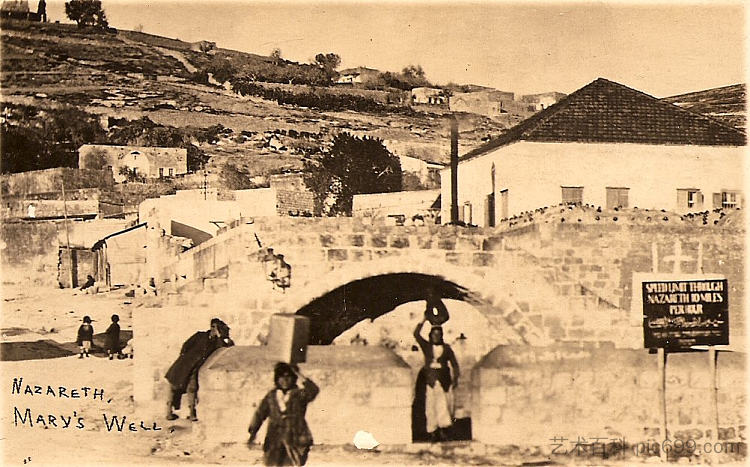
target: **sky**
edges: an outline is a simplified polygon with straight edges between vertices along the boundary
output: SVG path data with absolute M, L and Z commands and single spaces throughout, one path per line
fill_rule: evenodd
M 410 64 L 421 64 L 431 82 L 485 85 L 519 94 L 552 91 L 569 93 L 602 76 L 658 97 L 744 82 L 746 29 L 744 5 L 739 1 L 715 4 L 676 2 L 655 4 L 614 1 L 590 3 L 528 1 L 522 2 L 486 1 L 482 2 L 420 0 L 408 2 L 383 1 L 279 1 L 271 3 L 217 0 L 187 1 L 101 0 L 111 26 L 122 29 L 141 28 L 145 32 L 188 41 L 213 40 L 220 47 L 267 55 L 277 47 L 286 59 L 310 63 L 317 53 L 335 52 L 342 57 L 342 68 L 366 66 L 384 71 L 398 71 Z M 47 0 L 50 19 L 66 22 L 63 0 Z M 36 0 L 28 0 L 34 9 Z

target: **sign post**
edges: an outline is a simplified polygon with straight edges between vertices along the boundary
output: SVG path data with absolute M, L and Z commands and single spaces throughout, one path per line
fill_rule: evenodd
M 708 346 L 709 369 L 711 373 L 710 398 L 714 425 L 711 431 L 715 431 L 716 441 L 719 440 L 717 365 L 717 354 L 715 345 L 729 345 L 728 283 L 725 278 L 703 274 L 703 248 L 699 243 L 697 274 L 681 274 L 681 262 L 687 260 L 682 255 L 680 241 L 675 244 L 675 255 L 664 259 L 674 260 L 673 274 L 657 275 L 658 262 L 656 243 L 652 245 L 653 272 L 656 277 L 641 281 L 643 315 L 644 348 L 657 349 L 660 380 L 662 426 L 665 442 L 667 439 L 666 384 L 666 370 L 667 352 L 694 351 L 700 346 Z M 660 450 L 661 460 L 667 460 L 663 444 Z

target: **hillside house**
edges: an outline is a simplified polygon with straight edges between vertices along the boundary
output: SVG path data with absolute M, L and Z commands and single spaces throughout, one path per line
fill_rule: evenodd
M 544 93 L 525 95 L 521 96 L 520 102 L 527 105 L 524 106 L 530 111 L 537 111 L 542 110 L 554 104 L 567 95 L 563 93 L 555 92 L 548 92 Z
M 31 21 L 41 21 L 43 14 L 46 18 L 46 10 L 40 2 L 40 4 L 37 12 L 32 11 L 27 0 L 3 0 L 0 6 L 0 15 L 2 18 L 6 18 Z
M 520 123 L 498 138 L 462 156 L 458 166 L 458 200 L 461 220 L 469 224 L 492 226 L 498 220 L 538 208 L 566 203 L 589 204 L 604 208 L 629 207 L 672 210 L 681 213 L 702 211 L 714 208 L 742 207 L 743 165 L 746 137 L 743 132 L 700 114 L 691 112 L 615 82 L 600 78 Z M 442 200 L 451 200 L 450 169 L 441 171 Z M 441 214 L 443 219 L 450 219 L 450 202 L 443 202 Z
M 346 69 L 339 72 L 339 77 L 336 82 L 336 84 L 364 84 L 376 81 L 380 73 L 379 70 L 362 67 L 357 67 L 355 68 Z
M 412 104 L 439 105 L 444 105 L 448 103 L 448 98 L 445 92 L 441 89 L 425 87 L 420 87 L 411 89 L 411 96 Z
M 315 201 L 313 192 L 306 187 L 302 173 L 289 173 L 287 174 L 278 174 L 270 176 L 270 187 L 275 195 L 276 203 L 276 210 L 279 215 L 304 216 L 312 216 L 315 212 Z
M 156 178 L 171 177 L 187 173 L 187 150 L 182 148 L 141 147 L 131 146 L 97 145 L 87 145 L 79 147 L 79 167 L 97 169 L 106 168 L 110 169 L 116 182 L 121 183 L 127 179 L 124 169 L 131 171 L 134 175 L 147 178 Z
M 100 170 L 90 170 L 62 167 L 50 169 L 31 171 L 0 176 L 0 185 L 2 193 L 2 206 L 0 206 L 0 218 L 7 220 L 15 219 L 38 220 L 62 219 L 66 216 L 75 219 L 89 219 L 123 214 L 123 205 L 121 199 L 111 192 L 113 181 L 110 173 Z
M 425 160 L 414 157 L 398 155 L 402 171 L 412 173 L 418 176 L 421 182 L 425 183 L 429 181 L 433 178 L 438 179 L 440 170 L 441 170 L 446 166 L 443 164 Z
M 503 113 L 508 112 L 508 107 L 512 105 L 514 101 L 514 93 L 495 90 L 490 90 L 486 91 L 461 93 L 455 93 L 449 99 L 449 107 L 451 111 L 472 113 L 489 117 L 496 117 Z

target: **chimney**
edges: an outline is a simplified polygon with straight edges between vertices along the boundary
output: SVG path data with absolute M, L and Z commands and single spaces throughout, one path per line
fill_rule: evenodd
M 458 188 L 458 122 L 455 116 L 450 116 L 451 148 L 451 157 L 450 161 L 451 179 L 451 210 L 450 221 L 454 224 L 459 221 Z

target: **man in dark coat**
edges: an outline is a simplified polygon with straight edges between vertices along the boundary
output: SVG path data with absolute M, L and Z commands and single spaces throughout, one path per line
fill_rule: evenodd
M 165 377 L 170 382 L 170 391 L 168 403 L 167 420 L 175 420 L 177 416 L 172 409 L 180 409 L 182 393 L 187 393 L 191 420 L 197 421 L 196 406 L 198 383 L 198 371 L 202 365 L 214 351 L 221 347 L 228 347 L 234 345 L 233 341 L 229 338 L 229 327 L 221 320 L 217 318 L 212 318 L 210 330 L 197 332 L 186 341 L 181 348 L 180 355 L 167 372 Z

